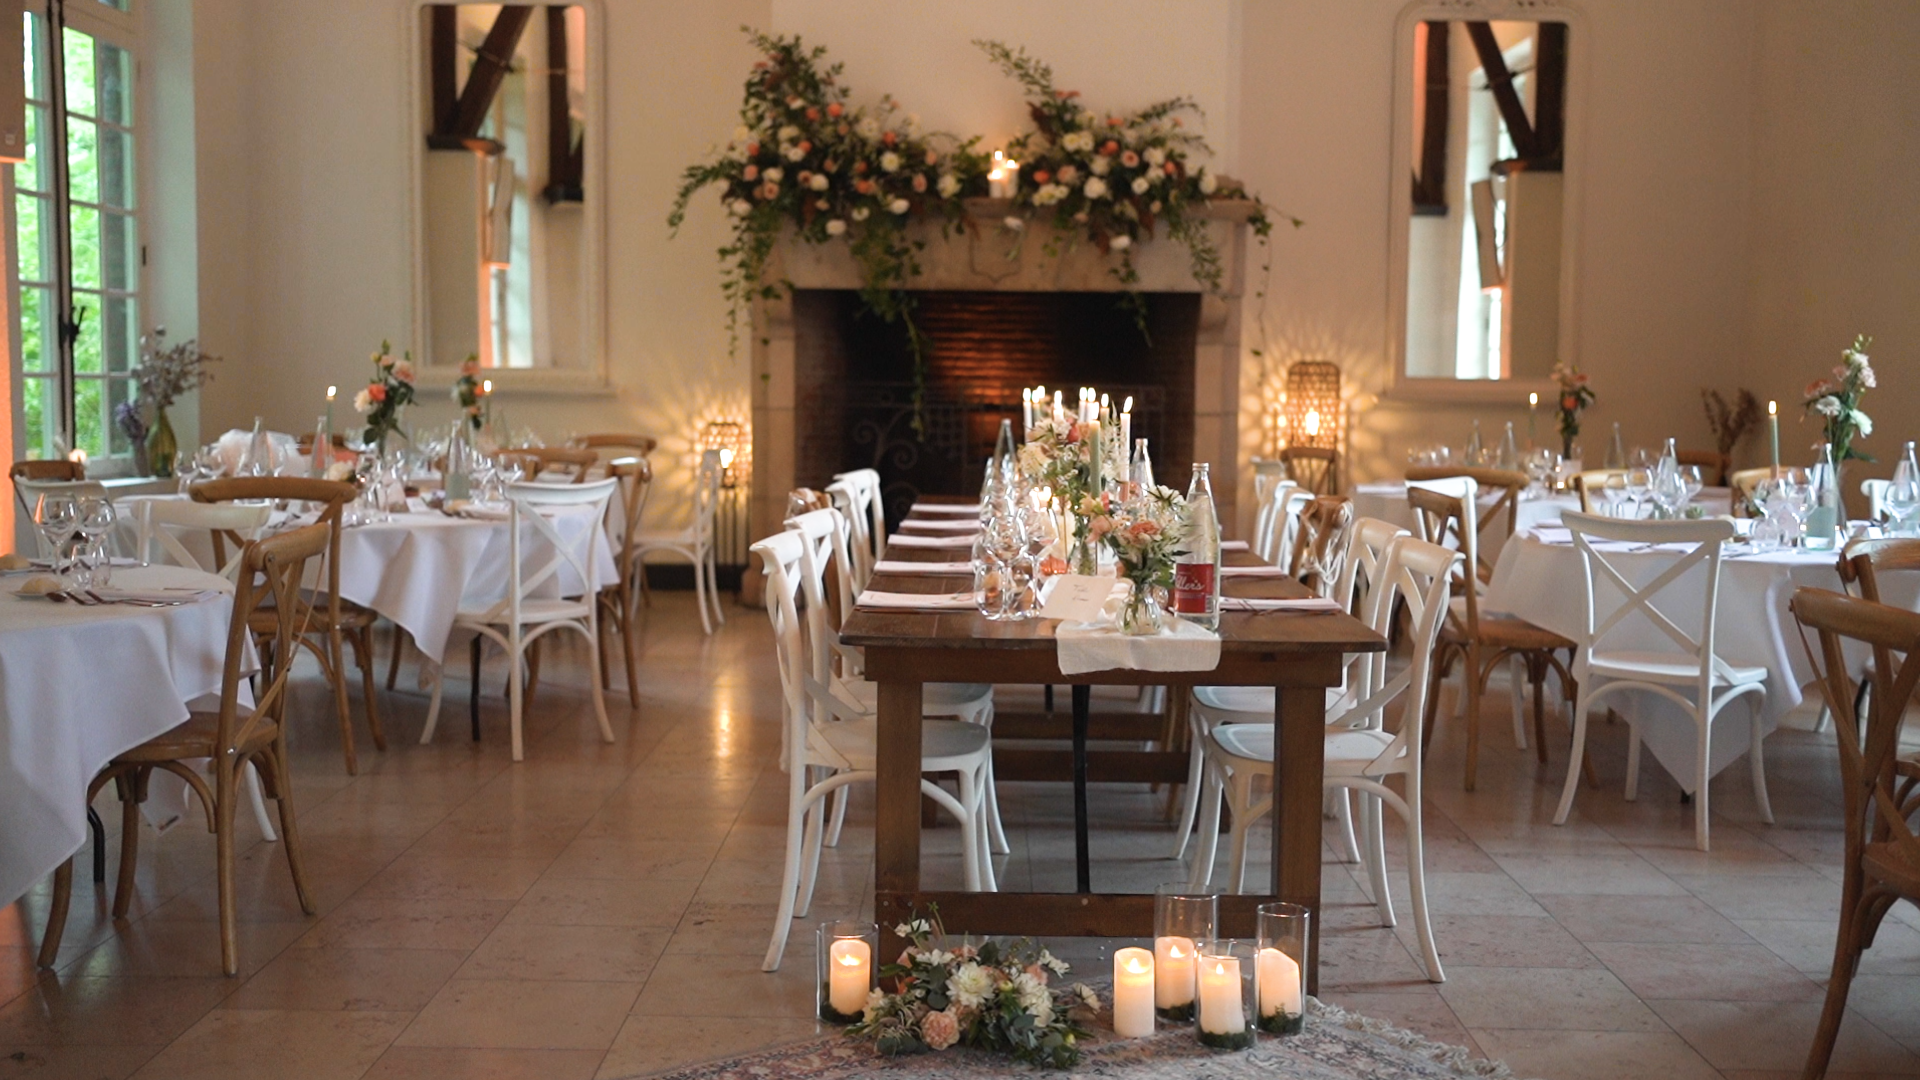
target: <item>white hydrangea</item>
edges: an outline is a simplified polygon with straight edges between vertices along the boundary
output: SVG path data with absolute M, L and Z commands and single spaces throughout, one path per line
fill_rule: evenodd
M 1824 396 L 1811 403 L 1812 410 L 1824 416 L 1833 417 L 1840 415 L 1842 406 L 1838 398 L 1831 396 Z
M 856 129 L 863 138 L 870 139 L 877 139 L 881 130 L 881 126 L 878 120 L 872 117 L 863 117 L 857 124 Z
M 736 199 L 729 204 L 728 208 L 730 213 L 735 216 L 744 216 L 750 212 L 752 207 L 749 201 L 742 199 Z
M 777 184 L 782 180 L 784 175 L 783 171 L 780 167 L 776 166 L 767 168 L 762 174 L 765 181 L 773 184 Z
M 1142 176 L 1134 179 L 1131 184 L 1131 189 L 1135 195 L 1146 193 L 1150 188 L 1150 183 L 1146 177 Z
M 1039 965 L 1050 971 L 1056 976 L 1064 976 L 1070 971 L 1070 966 L 1064 961 L 1056 957 L 1048 949 L 1042 948 L 1038 961 Z M 1084 985 L 1080 989 L 1085 990 Z
M 910 204 L 906 198 L 895 198 L 888 204 L 887 209 L 892 213 L 896 215 L 903 215 L 907 213 L 910 208 Z
M 839 219 L 831 219 L 825 223 L 825 231 L 830 236 L 839 236 L 845 233 L 847 228 L 847 223 Z
M 948 993 L 953 1003 L 966 1008 L 980 1008 L 995 990 L 995 976 L 977 963 L 970 962 L 963 965 L 948 979 L 947 986 Z
M 1109 189 L 1105 181 L 1096 176 L 1088 179 L 1083 188 L 1083 193 L 1087 198 L 1095 200 L 1105 198 L 1109 195 Z
M 784 156 L 791 162 L 797 163 L 803 160 L 807 153 L 800 146 L 796 145 L 787 148 L 784 152 Z
M 1067 133 L 1060 141 L 1062 148 L 1070 152 L 1088 152 L 1092 150 L 1094 143 L 1094 137 L 1091 131 L 1082 130 Z
M 942 173 L 936 185 L 939 194 L 944 198 L 951 198 L 960 190 L 960 181 L 953 173 Z
M 374 404 L 369 388 L 362 388 L 355 396 L 353 400 L 353 406 L 357 413 L 366 414 L 371 412 Z
M 789 124 L 780 128 L 778 132 L 778 139 L 783 142 L 791 142 L 799 139 L 801 131 L 797 126 Z
M 1166 158 L 1166 151 L 1162 147 L 1150 147 L 1143 151 L 1143 157 L 1149 164 L 1158 167 L 1164 165 Z
M 821 173 L 814 173 L 808 179 L 808 185 L 813 191 L 822 192 L 828 190 L 830 181 L 826 175 Z
M 1063 184 L 1049 183 L 1039 187 L 1033 197 L 1033 201 L 1036 206 L 1048 206 L 1060 202 L 1070 194 L 1070 189 Z
M 1089 164 L 1089 170 L 1096 176 L 1105 176 L 1110 172 L 1112 165 L 1111 159 L 1103 154 L 1094 157 Z
M 1109 249 L 1113 251 L 1123 251 L 1128 249 L 1131 245 L 1132 241 L 1130 237 L 1123 234 L 1112 237 L 1109 241 Z
M 880 158 L 880 166 L 883 171 L 890 173 L 897 172 L 901 164 L 901 159 L 899 153 L 888 151 L 882 154 Z

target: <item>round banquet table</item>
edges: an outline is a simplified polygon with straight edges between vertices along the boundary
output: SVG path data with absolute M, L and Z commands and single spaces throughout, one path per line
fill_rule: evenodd
M 1836 552 L 1789 549 L 1749 554 L 1742 545 L 1729 545 L 1722 563 L 1716 607 L 1715 652 L 1728 663 L 1764 666 L 1768 672 L 1764 701 L 1758 706 L 1764 732 L 1772 732 L 1780 718 L 1801 704 L 1814 677 L 1788 604 L 1797 587 L 1841 590 Z M 1502 550 L 1481 609 L 1514 615 L 1578 641 L 1587 631 L 1586 583 L 1580 556 L 1565 530 L 1550 528 L 1519 537 Z M 1687 792 L 1692 790 L 1697 736 L 1693 721 L 1674 704 L 1649 693 L 1610 699 L 1636 712 L 1646 746 Z M 1660 594 L 1656 607 L 1688 634 L 1699 634 L 1707 568 L 1699 564 Z M 1684 546 L 1640 552 L 1625 544 L 1595 544 L 1612 565 L 1637 586 L 1647 585 L 1682 556 Z M 1606 640 L 1609 648 L 1671 650 L 1676 646 L 1641 614 L 1624 621 Z M 1715 723 L 1709 753 L 1711 776 L 1746 752 L 1749 736 L 1744 723 Z M 1882 589 L 1885 602 L 1920 611 L 1920 584 L 1909 575 L 1892 575 Z M 1619 607 L 1625 596 L 1595 568 L 1595 602 L 1603 617 Z M 1733 717 L 1743 718 L 1748 705 L 1737 701 L 1727 707 Z M 1848 655 L 1857 673 L 1866 655 Z
M 1357 484 L 1352 491 L 1355 516 L 1376 518 L 1417 532 L 1415 520 L 1406 496 L 1406 484 L 1401 480 Z M 1513 532 L 1517 536 L 1539 525 L 1557 525 L 1565 511 L 1581 509 L 1578 495 L 1568 493 L 1529 497 L 1525 495 L 1519 500 Z M 1730 491 L 1725 488 L 1708 487 L 1693 501 L 1709 516 L 1729 513 Z M 1490 543 L 1501 547 L 1480 553 L 1487 560 L 1496 559 L 1507 540 L 1504 528 L 1480 534 Z M 1483 494 L 1479 503 L 1481 512 L 1486 513 L 1498 496 Z
M 163 609 L 124 605 L 82 606 L 15 594 L 28 575 L 0 577 L 0 905 L 11 903 L 81 847 L 88 835 L 85 792 L 92 779 L 113 757 L 187 720 L 190 702 L 219 693 L 231 610 L 231 586 L 217 576 L 177 567 L 116 568 L 112 583 L 116 589 L 200 587 L 220 590 L 218 597 Z

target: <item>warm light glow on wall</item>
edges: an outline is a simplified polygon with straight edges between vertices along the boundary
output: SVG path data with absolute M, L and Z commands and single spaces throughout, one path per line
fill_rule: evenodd
M 721 484 L 728 488 L 743 486 L 750 482 L 752 469 L 752 444 L 749 424 L 729 418 L 720 418 L 704 424 L 696 443 L 696 452 L 703 454 L 708 450 L 718 450 L 724 472 Z
M 1281 436 L 1286 446 L 1305 446 L 1339 449 L 1343 431 L 1344 407 L 1341 390 L 1341 371 L 1338 365 L 1326 361 L 1300 360 L 1287 367 L 1285 378 L 1285 393 L 1278 417 Z

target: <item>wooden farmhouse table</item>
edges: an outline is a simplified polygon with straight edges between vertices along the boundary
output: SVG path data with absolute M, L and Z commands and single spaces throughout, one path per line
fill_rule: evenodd
M 1255 906 L 1277 900 L 1314 910 L 1307 968 L 1309 992 L 1317 988 L 1325 690 L 1339 683 L 1345 654 L 1384 651 L 1386 641 L 1350 615 L 1229 611 L 1221 619 L 1222 654 L 1215 671 L 1184 673 L 1113 670 L 1066 676 L 1059 671 L 1053 620 L 991 621 L 972 611 L 922 612 L 856 610 L 842 624 L 842 642 L 864 649 L 866 678 L 877 684 L 877 724 L 875 911 L 885 934 L 911 913 L 936 903 L 947 930 L 977 934 L 1116 937 L 1149 937 L 1153 931 L 1153 894 L 1094 894 L 1088 886 L 1087 782 L 1184 782 L 1188 763 L 1185 751 L 1087 751 L 1091 685 L 1168 685 L 1170 708 L 1194 685 L 1276 687 L 1276 773 L 1274 778 L 1272 879 L 1268 894 L 1220 896 L 1221 936 L 1253 938 Z M 1000 780 L 1070 779 L 1074 782 L 1079 891 L 1072 893 L 978 893 L 923 890 L 920 885 L 922 686 L 942 682 L 1073 686 L 1072 751 L 995 749 L 995 771 Z M 869 586 L 885 592 L 950 594 L 971 588 L 970 574 L 879 572 Z M 1308 590 L 1288 577 L 1223 577 L 1227 596 L 1284 598 L 1308 596 Z M 950 562 L 969 558 L 969 548 L 913 548 L 889 545 L 889 562 Z M 1227 565 L 1260 563 L 1244 551 L 1230 551 Z M 888 936 L 883 955 L 900 946 Z

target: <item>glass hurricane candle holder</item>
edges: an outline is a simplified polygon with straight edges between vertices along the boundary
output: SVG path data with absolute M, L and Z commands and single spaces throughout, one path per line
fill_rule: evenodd
M 1219 1050 L 1242 1050 L 1251 1047 L 1255 1040 L 1257 1000 L 1256 987 L 1257 956 L 1254 946 L 1245 942 L 1224 939 L 1200 944 L 1197 960 L 1197 1037 L 1202 1045 Z
M 1304 1029 L 1305 973 L 1312 912 L 1304 906 L 1285 903 L 1270 903 L 1256 907 L 1257 955 L 1257 1025 L 1262 1032 L 1277 1035 L 1296 1035 Z
M 1216 932 L 1218 900 L 1216 895 L 1185 893 L 1179 885 L 1164 885 L 1156 892 L 1154 958 L 1156 1015 L 1173 1022 L 1191 1022 L 1196 1014 L 1197 978 L 1197 954 L 1200 943 L 1212 940 Z
M 878 927 L 875 923 L 846 920 L 834 920 L 822 923 L 817 930 L 817 958 L 818 1016 L 825 1022 L 844 1025 L 861 1020 L 873 984 L 878 952 Z

